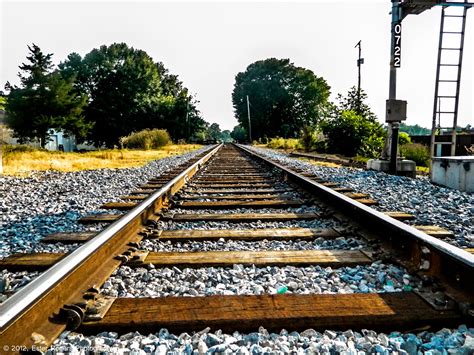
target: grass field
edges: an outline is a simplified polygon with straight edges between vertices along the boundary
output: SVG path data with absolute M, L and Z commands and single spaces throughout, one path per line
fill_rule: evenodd
M 52 170 L 66 172 L 107 168 L 122 168 L 137 167 L 145 165 L 149 161 L 185 153 L 194 150 L 199 149 L 201 145 L 186 144 L 188 145 L 169 145 L 157 150 L 104 150 L 81 153 L 68 153 L 53 151 L 17 151 L 4 153 L 3 158 L 4 175 L 26 176 L 30 172 L 34 170 Z

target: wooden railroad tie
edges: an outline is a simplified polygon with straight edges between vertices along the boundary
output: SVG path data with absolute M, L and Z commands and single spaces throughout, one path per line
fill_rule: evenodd
M 81 243 L 85 242 L 93 238 L 99 232 L 63 232 L 59 233 L 55 233 L 42 238 L 41 242 L 46 243 L 57 243 L 59 242 L 64 244 Z
M 113 222 L 117 220 L 123 216 L 120 214 L 99 214 L 97 215 L 89 215 L 81 218 L 77 221 L 83 224 L 104 223 L 108 223 Z
M 278 221 L 301 220 L 309 220 L 319 218 L 321 214 L 315 213 L 257 213 L 247 214 L 243 213 L 227 214 L 213 214 L 204 213 L 200 214 L 165 214 L 162 218 L 163 220 L 184 221 L 225 221 L 239 223 L 249 221 L 255 221 L 259 220 L 264 221 Z
M 181 195 L 179 199 L 186 200 L 196 200 L 200 199 L 221 200 L 257 200 L 284 199 L 285 197 L 284 195 L 274 194 L 273 195 L 269 194 L 244 194 L 240 195 L 234 194 L 230 194 L 220 195 L 204 194 L 202 195 Z
M 255 331 L 260 325 L 271 331 L 279 331 L 283 328 L 291 330 L 303 330 L 311 328 L 320 331 L 327 329 L 344 330 L 349 329 L 372 329 L 380 331 L 390 331 L 394 329 L 407 330 L 431 324 L 436 326 L 445 327 L 449 324 L 456 324 L 462 319 L 457 311 L 436 311 L 417 294 L 409 292 L 395 292 L 397 293 L 339 294 L 300 295 L 294 294 L 274 295 L 180 297 L 142 298 L 119 298 L 115 300 L 103 319 L 93 322 L 84 322 L 77 331 L 88 334 L 96 334 L 104 331 L 129 332 L 133 331 L 154 332 L 158 329 L 165 328 L 175 333 L 197 331 L 207 326 L 227 332 L 238 331 L 244 332 Z
M 342 193 L 355 191 L 351 188 L 343 187 L 337 187 L 333 189 L 334 191 Z
M 181 241 L 182 240 L 214 240 L 222 238 L 236 240 L 248 240 L 275 239 L 314 239 L 320 237 L 330 239 L 336 238 L 342 236 L 339 232 L 332 228 L 324 229 L 296 228 L 281 228 L 277 229 L 259 229 L 237 230 L 163 230 L 152 236 L 161 240 Z
M 107 209 L 126 210 L 130 210 L 137 206 L 139 204 L 135 202 L 109 202 L 101 206 L 102 209 Z
M 127 195 L 125 196 L 121 196 L 120 199 L 125 200 L 135 200 L 140 201 L 145 199 L 150 196 L 146 195 Z
M 254 252 L 242 251 L 184 252 L 141 252 L 143 258 L 137 262 L 132 260 L 129 265 L 135 267 L 150 264 L 160 267 L 170 266 L 185 267 L 224 266 L 230 266 L 237 264 L 268 266 L 301 265 L 343 266 L 352 265 L 361 265 L 371 263 L 371 259 L 360 250 L 351 251 L 337 250 L 305 250 L 301 251 L 258 251 Z M 66 253 L 35 253 L 27 254 L 21 253 L 12 255 L 0 261 L 0 269 L 6 269 L 14 271 L 41 271 L 47 269 L 65 257 Z
M 416 218 L 412 215 L 404 212 L 394 211 L 389 211 L 387 212 L 382 212 L 386 215 L 397 220 L 402 221 L 410 220 L 414 220 Z
M 200 189 L 198 192 L 204 194 L 257 194 L 274 193 L 278 193 L 291 192 L 295 190 L 290 188 L 270 189 L 251 189 L 253 188 L 247 189 L 213 189 L 212 187 L 209 189 Z M 191 191 L 193 192 L 197 192 L 197 191 L 192 189 Z
M 344 195 L 350 198 L 355 199 L 364 199 L 369 197 L 369 195 L 364 193 L 363 193 L 347 192 L 349 193 L 344 193 Z
M 256 184 L 261 185 L 263 184 L 268 185 L 272 185 L 269 183 L 269 179 L 247 179 L 244 177 L 240 178 L 232 179 L 218 179 L 212 180 L 198 179 L 194 179 L 191 181 L 193 184 L 202 185 L 210 185 L 212 188 L 212 185 L 217 184 L 221 185 L 224 184 L 243 185 Z
M 233 188 L 237 189 L 241 189 L 242 187 L 259 188 L 273 188 L 274 185 L 269 183 L 230 183 L 226 184 L 220 183 L 204 184 L 197 182 L 193 182 L 189 185 L 196 187 L 200 187 L 201 188 L 204 186 L 208 186 L 213 189 L 220 188 L 224 188 L 229 189 Z
M 144 260 L 144 264 L 152 264 L 158 267 L 172 266 L 191 267 L 214 266 L 230 266 L 236 264 L 270 266 L 301 265 L 299 266 L 310 265 L 333 266 L 343 267 L 341 266 L 370 264 L 372 260 L 360 250 L 354 250 L 350 251 L 342 250 L 294 250 L 292 251 L 219 251 L 197 252 L 161 252 L 149 253 Z
M 219 209 L 226 208 L 224 209 L 243 208 L 280 208 L 299 207 L 303 205 L 305 201 L 299 200 L 274 200 L 252 201 L 245 201 L 238 200 L 234 201 L 180 201 L 176 202 L 176 205 L 181 208 L 196 209 Z
M 250 177 L 258 177 L 267 178 L 271 177 L 271 175 L 267 173 L 263 173 L 255 171 L 256 172 L 250 172 L 247 170 L 244 172 L 240 171 L 240 168 L 239 170 L 232 173 L 225 172 L 219 173 L 209 173 L 207 172 L 202 176 L 211 178 L 220 177 L 243 177 L 241 176 Z
M 432 226 L 418 225 L 414 225 L 415 228 L 431 236 L 442 238 L 451 238 L 455 236 L 452 232 L 442 228 L 438 226 L 430 225 Z
M 367 206 L 371 206 L 378 205 L 378 201 L 371 199 L 361 198 L 359 199 L 354 199 L 358 202 L 363 204 Z

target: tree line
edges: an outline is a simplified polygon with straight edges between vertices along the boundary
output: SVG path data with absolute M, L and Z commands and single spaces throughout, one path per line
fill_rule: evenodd
M 18 86 L 7 83 L 5 87 L 8 92 L 6 107 L 7 124 L 13 129 L 14 135 L 23 143 L 37 138 L 43 146 L 47 143 L 48 131 L 52 129 L 75 135 L 77 142 L 92 142 L 97 146 L 112 147 L 119 144 L 120 138 L 134 131 L 157 128 L 166 129 L 174 140 L 208 137 L 209 124 L 202 118 L 197 106 L 198 101 L 181 82 L 176 75 L 171 74 L 161 62 L 155 62 L 145 51 L 132 48 L 123 43 L 115 43 L 108 46 L 104 45 L 91 51 L 83 57 L 76 53 L 72 53 L 54 69 L 52 63 L 52 54 L 44 54 L 37 45 L 28 46 L 29 52 L 26 63 L 21 64 L 19 74 L 20 82 Z

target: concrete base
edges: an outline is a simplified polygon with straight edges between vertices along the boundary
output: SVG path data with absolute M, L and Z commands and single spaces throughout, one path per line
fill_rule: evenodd
M 397 162 L 397 175 L 412 177 L 412 178 L 416 177 L 416 165 L 414 161 L 408 160 L 403 160 L 399 159 Z M 378 171 L 389 172 L 390 161 L 388 160 L 376 159 L 372 159 L 367 162 L 367 168 L 370 170 L 374 170 Z
M 470 192 L 474 192 L 474 156 L 458 156 L 454 157 L 433 157 L 432 162 L 431 181 L 434 183 L 445 186 L 462 191 Z

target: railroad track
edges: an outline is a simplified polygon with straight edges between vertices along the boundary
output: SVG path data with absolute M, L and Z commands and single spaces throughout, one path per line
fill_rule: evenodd
M 124 214 L 95 215 L 82 218 L 83 223 L 108 222 L 109 226 L 99 233 L 63 233 L 46 237 L 43 242 L 84 243 L 81 247 L 68 254 L 17 254 L 0 261 L 0 268 L 11 270 L 47 270 L 0 305 L 0 343 L 21 346 L 10 350 L 45 349 L 67 328 L 90 334 L 106 331 L 156 331 L 161 328 L 177 331 L 198 331 L 208 326 L 214 329 L 250 331 L 262 326 L 271 330 L 333 329 L 362 328 L 381 330 L 415 329 L 419 327 L 457 325 L 463 322 L 472 323 L 474 255 L 435 238 L 436 228 L 420 230 L 401 222 L 411 216 L 399 211 L 380 213 L 369 207 L 377 202 L 362 194 L 300 174 L 254 153 L 244 146 L 215 146 L 186 166 L 154 179 L 118 202 L 106 204 L 105 208 L 128 211 Z M 143 269 L 150 268 L 235 268 L 245 273 L 245 267 L 270 268 L 291 266 L 296 269 L 318 266 L 322 268 L 361 267 L 380 261 L 402 265 L 421 280 L 415 292 L 405 286 L 402 292 L 373 293 L 365 291 L 345 294 L 308 292 L 298 293 L 298 278 L 287 284 L 273 284 L 271 292 L 235 291 L 232 296 L 221 290 L 218 295 L 190 294 L 185 291 L 172 297 L 112 297 L 103 285 L 118 268 Z M 363 241 L 360 247 L 349 250 L 316 248 L 294 248 L 292 243 L 312 243 L 355 237 Z M 195 242 L 209 250 L 176 251 L 173 247 Z M 278 248 L 267 248 L 269 240 L 280 243 Z M 239 251 L 230 247 L 234 241 L 240 241 Z M 161 243 L 167 243 L 169 251 L 161 251 Z M 394 283 L 387 283 L 387 290 L 394 290 Z M 211 228 L 198 228 L 206 222 Z M 252 242 L 258 247 L 246 249 Z M 170 295 L 160 291 L 157 296 Z

